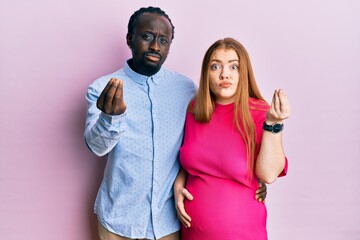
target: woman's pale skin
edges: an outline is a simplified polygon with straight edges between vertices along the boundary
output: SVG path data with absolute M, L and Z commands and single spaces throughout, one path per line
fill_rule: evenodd
M 234 102 L 236 90 L 239 80 L 239 59 L 236 53 L 233 49 L 218 49 L 212 55 L 209 67 L 209 73 L 210 89 L 215 97 L 215 102 L 222 104 L 229 104 Z M 285 157 L 282 144 L 282 132 L 274 134 L 268 131 L 264 131 L 260 150 L 256 162 L 255 169 L 255 173 L 258 178 L 264 182 L 269 184 L 274 182 L 277 178 L 279 174 L 283 171 L 285 163 Z M 277 89 L 274 93 L 270 107 L 266 114 L 266 123 L 270 125 L 277 123 L 281 123 L 290 116 L 291 111 L 289 102 L 287 96 L 281 89 Z M 181 169 L 174 184 L 175 201 L 178 217 L 185 227 L 191 227 L 191 218 L 186 212 L 184 208 L 184 199 L 193 200 L 191 193 L 184 187 L 186 182 L 187 174 L 184 169 Z

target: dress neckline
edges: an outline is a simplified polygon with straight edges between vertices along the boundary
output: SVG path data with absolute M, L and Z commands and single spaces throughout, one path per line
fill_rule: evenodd
M 234 109 L 234 101 L 233 103 L 225 104 L 215 103 L 215 111 L 222 112 L 227 112 Z

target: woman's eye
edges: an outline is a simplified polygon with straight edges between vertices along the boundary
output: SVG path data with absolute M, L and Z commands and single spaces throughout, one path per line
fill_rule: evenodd
M 239 66 L 238 65 L 234 65 L 230 67 L 232 68 L 230 69 L 234 70 L 238 70 Z
M 221 67 L 217 64 L 214 64 L 209 67 L 213 70 L 219 70 L 220 68 Z

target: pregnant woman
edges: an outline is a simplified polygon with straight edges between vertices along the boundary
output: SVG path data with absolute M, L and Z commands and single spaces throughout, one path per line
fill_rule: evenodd
M 265 204 L 256 200 L 256 191 L 259 187 L 259 180 L 269 184 L 275 181 L 278 176 L 286 175 L 287 161 L 283 151 L 282 140 L 283 121 L 290 116 L 290 105 L 284 91 L 280 89 L 275 90 L 270 106 L 266 102 L 261 95 L 255 81 L 248 53 L 239 42 L 231 38 L 226 38 L 217 41 L 208 49 L 203 59 L 199 89 L 195 99 L 190 103 L 186 117 L 184 141 L 180 151 L 180 159 L 182 167 L 175 182 L 174 189 L 177 212 L 180 220 L 183 224 L 182 231 L 182 240 L 220 240 L 224 239 L 249 240 L 267 240 L 266 221 L 267 214 Z

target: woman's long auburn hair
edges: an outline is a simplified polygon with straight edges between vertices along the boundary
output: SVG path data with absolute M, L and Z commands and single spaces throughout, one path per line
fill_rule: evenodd
M 196 121 L 205 123 L 210 121 L 215 107 L 215 95 L 210 91 L 209 74 L 211 57 L 215 51 L 222 49 L 228 50 L 232 49 L 236 52 L 239 59 L 239 81 L 235 95 L 234 108 L 234 120 L 237 129 L 240 133 L 245 143 L 247 152 L 248 178 L 249 182 L 254 176 L 254 166 L 255 144 L 255 126 L 250 113 L 249 98 L 261 99 L 264 104 L 260 108 L 264 110 L 268 107 L 257 86 L 248 53 L 241 43 L 232 38 L 225 38 L 217 41 L 208 48 L 203 59 L 199 87 L 194 104 L 190 105 L 189 111 L 193 112 Z

